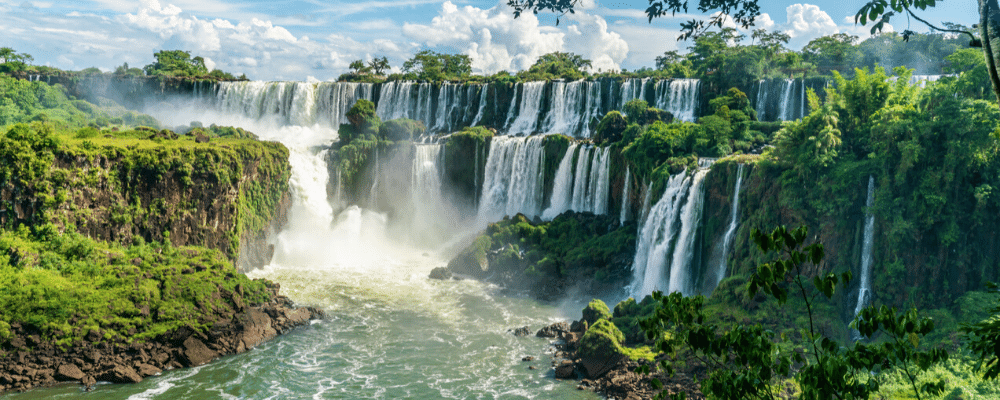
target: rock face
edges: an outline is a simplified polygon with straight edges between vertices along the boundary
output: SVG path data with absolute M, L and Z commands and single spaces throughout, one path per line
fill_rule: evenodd
M 0 213 L 0 226 L 11 228 L 23 224 L 30 227 L 51 223 L 61 228 L 71 225 L 81 234 L 99 240 L 129 244 L 140 238 L 147 242 L 169 240 L 175 246 L 202 246 L 221 251 L 244 271 L 265 265 L 273 251 L 267 244 L 268 236 L 278 231 L 286 221 L 286 212 L 291 203 L 288 187 L 290 168 L 287 149 L 279 143 L 244 140 L 224 144 L 187 142 L 176 149 L 166 146 L 129 148 L 123 147 L 94 154 L 79 154 L 66 146 L 50 150 L 40 150 L 34 155 L 54 158 L 41 175 L 5 180 L 0 186 L 0 209 L 11 211 Z M 42 200 L 53 193 L 45 192 L 51 186 L 63 190 L 53 205 Z M 156 140 L 173 140 L 174 132 L 150 130 Z
M 27 342 L 37 333 L 28 331 L 19 324 L 11 324 L 15 339 L 0 347 L 0 394 L 11 391 L 22 391 L 34 387 L 54 384 L 60 381 L 78 381 L 89 388 L 98 381 L 117 383 L 139 383 L 143 378 L 161 373 L 165 369 L 203 365 L 223 355 L 244 352 L 265 341 L 324 316 L 322 310 L 310 307 L 296 308 L 290 300 L 277 294 L 277 285 L 274 285 L 272 300 L 265 304 L 244 307 L 243 311 L 222 313 L 214 316 L 220 321 L 207 332 L 198 332 L 184 327 L 143 343 L 108 343 L 97 335 L 63 349 L 58 348 L 47 342 L 34 342 L 29 349 Z

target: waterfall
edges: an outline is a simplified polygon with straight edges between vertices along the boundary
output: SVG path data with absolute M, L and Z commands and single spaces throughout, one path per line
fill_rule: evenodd
M 541 81 L 536 82 L 527 82 L 520 84 L 521 88 L 521 106 L 516 118 L 510 125 L 507 130 L 508 134 L 515 135 L 530 135 L 536 131 L 545 84 L 547 82 Z
M 487 102 L 488 85 L 483 85 L 480 91 L 481 91 L 480 96 L 477 114 L 474 118 L 470 126 L 477 126 L 482 119 Z
M 439 221 L 444 221 L 445 205 L 441 195 L 441 173 L 438 167 L 442 158 L 442 145 L 438 144 L 420 145 L 415 146 L 411 177 L 411 195 L 414 213 L 413 232 L 427 232 L 435 229 L 440 225 Z
M 608 198 L 610 182 L 610 167 L 609 163 L 610 157 L 610 147 L 606 147 L 602 150 L 596 152 L 594 156 L 595 160 L 592 164 L 591 175 L 596 177 L 591 193 L 593 206 L 592 211 L 596 214 L 607 214 L 608 210 Z
M 686 172 L 682 172 L 671 177 L 661 198 L 649 211 L 645 221 L 642 225 L 637 238 L 637 249 L 633 264 L 634 279 L 632 292 L 635 298 L 640 298 L 651 293 L 655 290 L 666 290 L 666 283 L 664 277 L 664 269 L 673 239 L 676 234 L 676 217 L 687 194 L 691 179 L 686 178 Z
M 253 120 L 270 120 L 278 126 L 311 126 L 317 124 L 335 129 L 346 122 L 345 114 L 360 98 L 375 102 L 377 115 L 383 120 L 406 118 L 422 121 L 430 132 L 450 132 L 467 125 L 493 125 L 511 135 L 528 135 L 536 133 L 560 133 L 579 138 L 589 138 L 591 121 L 633 99 L 643 99 L 655 107 L 671 112 L 680 121 L 695 121 L 701 83 L 695 79 L 654 80 L 650 78 L 636 79 L 629 78 L 619 82 L 602 79 L 591 81 L 543 81 L 519 83 L 515 86 L 505 115 L 495 115 L 504 108 L 497 104 L 497 88 L 490 97 L 490 84 L 433 83 L 406 81 L 391 81 L 383 83 L 322 82 L 318 83 L 290 82 L 221 82 L 203 87 L 198 83 L 194 90 L 195 96 L 208 101 L 207 106 L 223 112 L 240 115 Z M 487 108 L 492 107 L 493 115 L 488 117 Z
M 374 168 L 373 174 L 374 174 L 373 182 L 370 188 L 369 193 L 368 208 L 374 209 L 376 206 L 379 178 L 380 178 L 381 167 L 378 147 L 376 145 L 375 150 L 375 163 L 373 164 Z
M 741 189 L 744 168 L 744 164 L 739 164 L 737 172 L 737 178 L 734 190 L 732 196 L 733 200 L 732 202 L 730 223 L 724 235 L 722 248 L 716 278 L 716 285 L 718 285 L 725 276 L 727 269 L 727 263 L 728 253 L 735 235 L 738 223 L 739 196 Z
M 544 150 L 543 146 L 544 136 L 519 137 L 499 136 L 492 139 L 490 150 L 487 160 L 480 204 L 478 213 L 480 222 L 486 223 L 498 220 L 504 216 L 522 213 L 530 217 L 540 215 L 544 173 Z
M 759 121 L 766 121 L 766 108 L 768 91 L 767 80 L 760 80 L 758 83 L 758 91 L 756 99 L 756 105 L 757 117 Z
M 542 214 L 543 219 L 550 220 L 569 209 L 571 205 L 573 192 L 573 157 L 579 144 L 575 142 L 570 145 L 557 168 L 556 174 L 554 179 L 552 193 L 550 199 L 550 206 Z
M 637 249 L 633 263 L 633 272 L 634 276 L 631 291 L 634 297 L 641 298 L 655 290 L 678 291 L 685 295 L 693 294 L 695 283 L 692 278 L 697 276 L 693 264 L 697 231 L 700 225 L 704 196 L 704 180 L 710 170 L 711 161 L 700 163 L 698 170 L 689 175 L 687 171 L 671 176 L 663 195 L 649 211 L 639 229 L 637 240 Z
M 670 266 L 670 276 L 668 292 L 680 292 L 686 295 L 692 294 L 694 285 L 691 279 L 691 263 L 694 256 L 694 248 L 697 230 L 700 225 L 703 207 L 704 193 L 702 186 L 705 177 L 710 169 L 704 168 L 697 171 L 692 178 L 692 182 L 689 192 L 687 201 L 680 214 L 681 226 L 676 245 L 673 251 L 673 259 Z
M 792 92 L 794 85 L 795 81 L 791 79 L 786 79 L 784 85 L 784 89 L 781 106 L 779 113 L 781 120 L 785 121 L 789 121 L 794 119 L 791 114 L 792 106 L 791 108 Z
M 630 206 L 630 171 L 629 166 L 626 166 L 626 173 L 623 186 L 623 193 L 621 202 L 620 219 L 620 224 L 624 225 L 625 221 L 627 220 Z
M 571 209 L 581 211 L 586 209 L 587 195 L 587 190 L 589 187 L 590 161 L 590 151 L 592 147 L 586 146 L 580 148 L 577 158 L 577 164 L 575 170 L 575 176 L 573 192 L 571 205 Z
M 657 82 L 657 95 L 655 107 L 672 113 L 675 119 L 682 121 L 693 122 L 696 120 L 696 111 L 699 97 L 700 81 L 696 79 L 672 79 L 674 80 Z
M 868 185 L 868 189 L 866 203 L 866 218 L 865 222 L 860 274 L 860 281 L 857 298 L 857 302 L 854 313 L 855 317 L 870 300 L 871 296 L 870 283 L 870 269 L 872 262 L 873 241 L 874 229 L 874 215 L 872 211 L 874 190 L 874 177 L 870 176 Z

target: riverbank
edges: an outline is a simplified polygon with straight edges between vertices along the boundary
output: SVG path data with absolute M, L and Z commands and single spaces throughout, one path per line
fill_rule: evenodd
M 219 295 L 230 302 L 231 307 L 209 306 L 202 309 L 216 321 L 207 331 L 195 330 L 185 326 L 143 342 L 106 340 L 100 331 L 91 331 L 83 338 L 67 346 L 60 346 L 51 341 L 42 340 L 39 332 L 18 323 L 10 325 L 13 338 L 0 348 L 0 394 L 68 382 L 78 382 L 88 388 L 100 381 L 116 383 L 135 383 L 166 370 L 199 366 L 225 355 L 242 353 L 264 342 L 324 316 L 324 311 L 311 307 L 297 307 L 286 297 L 279 294 L 279 284 L 266 282 L 270 301 L 250 306 L 243 300 L 240 287 L 235 291 L 220 290 Z

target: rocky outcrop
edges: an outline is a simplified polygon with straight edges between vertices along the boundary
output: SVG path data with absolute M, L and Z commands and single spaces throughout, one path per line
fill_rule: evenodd
M 35 153 L 23 155 L 42 161 L 51 159 L 42 171 L 32 171 L 23 166 L 2 166 L 3 172 L 20 179 L 7 179 L 0 187 L 0 225 L 9 229 L 20 225 L 35 226 L 51 223 L 62 229 L 71 226 L 78 232 L 94 239 L 130 244 L 141 238 L 145 242 L 169 241 L 176 246 L 202 246 L 221 251 L 243 271 L 252 270 L 266 264 L 273 252 L 268 239 L 287 222 L 286 212 L 291 203 L 288 187 L 290 168 L 287 149 L 279 143 L 250 140 L 228 141 L 222 144 L 177 140 L 173 131 L 142 128 L 134 131 L 143 134 L 150 132 L 164 145 L 146 147 L 134 139 L 118 138 L 100 149 L 92 144 L 78 148 L 69 146 L 36 149 Z
M 60 382 L 79 382 L 88 388 L 99 381 L 117 383 L 135 383 L 169 369 L 202 365 L 224 355 L 244 352 L 278 335 L 323 317 L 322 310 L 310 307 L 296 308 L 288 298 L 277 294 L 278 287 L 274 284 L 272 300 L 266 303 L 218 313 L 214 316 L 218 322 L 205 332 L 184 327 L 145 342 L 127 343 L 110 343 L 97 334 L 88 336 L 83 342 L 64 347 L 40 341 L 38 334 L 18 324 L 11 324 L 15 339 L 0 348 L 0 393 L 26 390 L 34 387 L 50 385 Z

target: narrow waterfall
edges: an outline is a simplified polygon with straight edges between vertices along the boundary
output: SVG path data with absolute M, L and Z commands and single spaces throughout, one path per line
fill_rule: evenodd
M 510 124 L 507 129 L 507 133 L 513 135 L 530 135 L 536 131 L 545 84 L 543 80 L 538 82 L 527 82 L 520 84 L 521 88 L 521 106 L 515 119 Z
M 487 160 L 480 204 L 478 214 L 481 223 L 495 222 L 505 216 L 521 213 L 531 217 L 540 215 L 542 202 L 544 150 L 543 146 L 544 136 L 515 137 L 507 136 L 499 136 L 492 139 L 490 150 Z
M 631 179 L 629 166 L 626 166 L 626 173 L 623 186 L 623 193 L 621 202 L 620 219 L 620 224 L 624 224 L 627 220 L 629 212 L 630 206 L 630 181 Z
M 785 79 L 784 90 L 782 98 L 781 106 L 779 110 L 780 119 L 784 121 L 788 121 L 796 119 L 791 114 L 793 108 L 791 104 L 793 98 L 792 91 L 795 85 L 795 81 L 791 79 Z
M 378 146 L 375 149 L 375 162 L 373 165 L 373 182 L 370 188 L 369 193 L 368 205 L 367 205 L 369 209 L 375 209 L 378 197 L 378 187 L 381 169 L 381 165 L 379 161 L 380 159 Z
M 573 179 L 573 157 L 579 144 L 575 142 L 571 143 L 557 168 L 550 201 L 550 206 L 542 214 L 543 219 L 550 220 L 569 209 L 572 201 Z
M 692 265 L 704 201 L 704 180 L 710 170 L 711 161 L 700 162 L 698 170 L 689 175 L 687 171 L 671 176 L 663 195 L 649 211 L 639 229 L 637 240 L 637 249 L 633 263 L 633 272 L 634 276 L 631 291 L 634 297 L 640 298 L 656 290 L 671 292 L 678 291 L 686 295 L 691 295 L 695 289 L 697 273 Z
M 766 112 L 766 108 L 768 97 L 768 87 L 766 83 L 767 81 L 762 79 L 758 83 L 758 89 L 755 106 L 756 107 L 757 117 L 759 121 L 765 121 L 767 116 Z
M 610 146 L 595 152 L 591 170 L 591 175 L 593 178 L 593 188 L 590 193 L 592 200 L 592 211 L 596 214 L 607 214 L 608 210 L 608 198 L 610 186 Z
M 865 222 L 860 273 L 860 280 L 857 298 L 857 302 L 854 314 L 857 315 L 866 305 L 870 300 L 871 296 L 870 283 L 871 266 L 873 257 L 874 215 L 872 211 L 874 190 L 874 178 L 870 175 L 866 204 L 866 218 Z
M 728 254 L 738 226 L 738 220 L 739 197 L 743 178 L 744 164 L 739 164 L 737 172 L 737 178 L 734 190 L 732 196 L 731 216 L 730 223 L 724 235 L 718 268 L 716 278 L 716 286 L 726 277 L 727 268 Z
M 575 170 L 575 175 L 573 191 L 572 200 L 570 208 L 579 211 L 584 210 L 588 208 L 587 204 L 588 196 L 590 167 L 592 146 L 584 146 L 579 149 L 579 153 L 577 157 L 577 164 Z
M 487 95 L 488 91 L 486 85 L 483 85 L 480 90 L 480 96 L 477 113 L 472 122 L 470 126 L 477 126 L 483 117 L 487 102 Z

